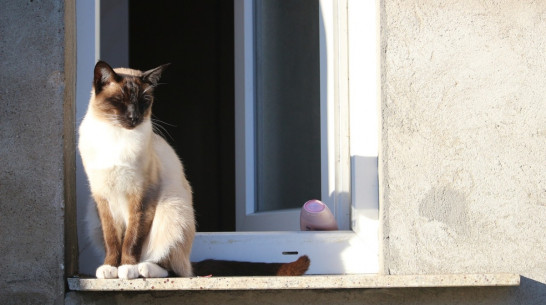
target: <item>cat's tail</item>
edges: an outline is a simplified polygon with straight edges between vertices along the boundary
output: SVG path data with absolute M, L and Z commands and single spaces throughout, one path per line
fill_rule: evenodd
M 288 263 L 259 263 L 234 261 L 216 260 L 210 259 L 199 262 L 192 263 L 194 275 L 201 276 L 206 276 L 210 275 L 215 276 L 269 276 L 273 275 L 280 276 L 296 276 L 303 275 L 308 270 L 310 263 L 309 257 L 305 255 L 298 258 L 296 261 Z

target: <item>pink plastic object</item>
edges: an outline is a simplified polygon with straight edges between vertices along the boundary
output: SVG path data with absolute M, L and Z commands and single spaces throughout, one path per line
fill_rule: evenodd
M 333 215 L 329 209 L 325 204 L 318 200 L 314 199 L 306 202 L 303 206 L 300 213 L 300 229 L 303 231 L 317 231 L 338 230 L 338 226 L 336 221 Z

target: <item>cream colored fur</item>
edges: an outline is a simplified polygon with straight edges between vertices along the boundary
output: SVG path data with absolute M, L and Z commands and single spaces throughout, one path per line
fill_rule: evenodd
M 95 274 L 99 278 L 166 277 L 168 271 L 156 264 L 160 263 L 182 276 L 191 276 L 192 272 L 189 258 L 195 231 L 195 224 L 191 188 L 185 177 L 182 165 L 176 154 L 166 141 L 152 131 L 152 124 L 149 117 L 134 129 L 129 130 L 107 121 L 92 107 L 95 97 L 92 92 L 89 109 L 80 126 L 79 148 L 92 193 L 108 199 L 111 212 L 117 225 L 122 227 L 122 233 L 128 222 L 128 204 L 125 194 L 147 187 L 145 176 L 151 166 L 158 168 L 160 186 L 159 199 L 150 232 L 146 238 L 138 265 L 123 265 L 118 268 L 106 265 L 100 266 Z M 95 208 L 90 208 L 86 221 L 97 231 L 100 222 Z M 123 73 L 138 73 L 132 70 L 124 69 Z

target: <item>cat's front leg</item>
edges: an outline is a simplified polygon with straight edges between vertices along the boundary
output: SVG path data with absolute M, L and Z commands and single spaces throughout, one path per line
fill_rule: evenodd
M 118 277 L 122 279 L 131 279 L 139 277 L 139 268 L 138 264 L 140 260 L 143 244 L 146 237 L 149 233 L 155 212 L 156 203 L 154 196 L 148 196 L 142 199 L 138 196 L 129 197 L 129 219 L 124 238 L 122 248 L 121 265 L 118 269 Z
M 121 242 L 119 233 L 112 216 L 110 210 L 107 200 L 100 196 L 94 196 L 94 197 L 101 222 L 106 253 L 104 263 L 96 271 L 96 277 L 102 279 L 118 278 L 118 268 L 121 258 Z

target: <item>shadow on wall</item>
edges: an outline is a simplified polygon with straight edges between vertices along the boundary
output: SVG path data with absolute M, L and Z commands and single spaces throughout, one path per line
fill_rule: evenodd
M 522 304 L 546 304 L 546 283 L 540 282 L 527 277 L 522 276 L 521 278 L 520 287 L 518 287 L 516 293 L 515 292 L 516 299 L 522 300 Z M 527 302 L 524 300 L 528 300 Z

